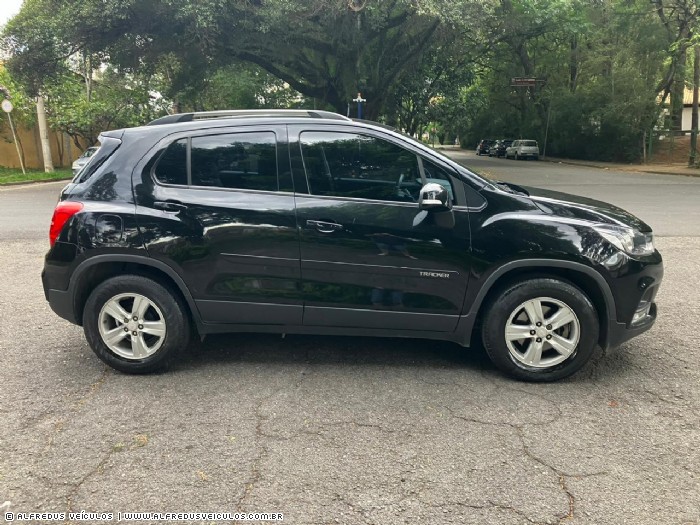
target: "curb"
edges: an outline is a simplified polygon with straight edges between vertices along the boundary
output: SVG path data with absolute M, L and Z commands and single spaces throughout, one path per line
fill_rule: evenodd
M 7 187 L 27 185 L 46 183 L 55 182 L 67 181 L 72 180 L 73 176 L 69 177 L 65 177 L 49 179 L 44 179 L 25 181 L 21 181 L 2 183 L 0 181 L 0 188 Z

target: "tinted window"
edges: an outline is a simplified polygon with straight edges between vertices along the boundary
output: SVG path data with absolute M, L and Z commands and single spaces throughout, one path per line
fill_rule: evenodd
M 100 141 L 101 145 L 93 152 L 91 160 L 87 162 L 74 178 L 74 182 L 78 183 L 82 183 L 88 180 L 107 160 L 121 144 L 121 140 L 111 137 L 100 136 Z
M 278 187 L 275 134 L 271 132 L 255 132 L 195 137 L 191 138 L 191 165 L 192 185 L 255 190 L 279 191 Z
M 170 184 L 187 185 L 187 139 L 181 139 L 169 145 L 155 167 L 154 174 L 159 182 Z
M 347 133 L 305 132 L 300 135 L 302 155 L 310 193 L 314 195 L 326 195 L 406 202 L 417 202 L 421 185 L 416 156 L 408 151 L 387 141 L 367 136 Z
M 538 142 L 530 140 L 520 141 L 520 145 L 525 146 L 532 147 L 536 147 Z

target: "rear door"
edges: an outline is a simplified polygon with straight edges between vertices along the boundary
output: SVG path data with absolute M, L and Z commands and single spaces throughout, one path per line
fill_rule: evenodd
M 441 332 L 454 331 L 466 291 L 470 266 L 468 212 L 457 210 L 448 217 L 438 217 L 418 209 L 419 190 L 425 182 L 435 182 L 447 186 L 457 204 L 463 197 L 460 187 L 445 168 L 432 159 L 421 157 L 407 147 L 372 131 L 348 132 L 348 128 L 318 128 L 290 127 L 290 147 L 296 190 L 297 219 L 299 224 L 305 325 Z
M 284 126 L 261 126 L 197 131 L 172 135 L 158 144 L 158 151 L 147 164 L 135 170 L 135 189 L 138 219 L 149 255 L 173 268 L 185 281 L 195 300 L 203 321 L 210 323 L 243 324 L 301 324 L 303 306 L 300 291 L 299 249 L 294 208 L 294 202 Z

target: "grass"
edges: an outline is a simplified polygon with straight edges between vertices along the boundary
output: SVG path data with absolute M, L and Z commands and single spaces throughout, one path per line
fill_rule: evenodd
M 10 183 L 52 180 L 67 179 L 72 178 L 72 173 L 71 169 L 67 168 L 56 169 L 53 173 L 46 173 L 42 170 L 31 169 L 27 169 L 25 175 L 20 168 L 8 168 L 0 167 L 0 186 Z

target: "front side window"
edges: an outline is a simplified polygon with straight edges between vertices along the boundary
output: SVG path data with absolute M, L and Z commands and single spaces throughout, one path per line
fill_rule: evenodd
M 422 185 L 416 155 L 396 145 L 384 140 L 359 134 L 335 132 L 303 132 L 300 137 L 302 157 L 310 194 L 404 202 L 417 202 Z
M 196 186 L 205 186 L 253 190 L 279 191 L 277 172 L 276 139 L 273 132 L 252 132 L 194 137 L 191 140 L 191 185 Z

